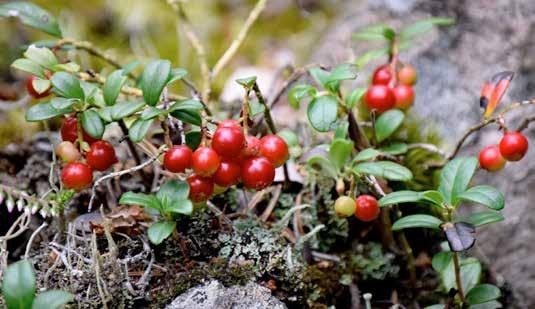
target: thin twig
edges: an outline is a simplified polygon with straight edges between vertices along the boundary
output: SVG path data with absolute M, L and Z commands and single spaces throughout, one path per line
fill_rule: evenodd
M 457 252 L 453 252 L 453 256 L 454 266 L 455 275 L 456 283 L 459 295 L 462 303 L 466 302 L 464 293 L 461 281 L 461 277 L 460 270 L 461 272 L 460 266 L 459 257 Z
M 280 196 L 282 191 L 282 185 L 278 184 L 275 189 L 272 197 L 266 208 L 260 217 L 261 221 L 267 221 L 272 212 L 275 207 Z
M 309 69 L 317 66 L 322 67 L 322 65 L 320 64 L 312 63 L 314 64 L 309 64 L 304 66 L 300 68 L 295 69 L 288 79 L 286 80 L 280 88 L 275 94 L 269 104 L 270 107 L 272 107 L 279 102 L 281 98 L 290 86 L 298 80 L 304 75 L 307 74 Z
M 29 254 L 34 240 L 37 235 L 46 227 L 48 226 L 48 224 L 47 222 L 43 222 L 32 234 L 30 237 L 26 246 L 25 254 L 24 255 L 24 259 L 28 259 Z
M 533 114 L 523 119 L 521 123 L 520 123 L 516 129 L 518 132 L 522 131 L 528 128 L 530 123 L 535 121 L 535 114 Z

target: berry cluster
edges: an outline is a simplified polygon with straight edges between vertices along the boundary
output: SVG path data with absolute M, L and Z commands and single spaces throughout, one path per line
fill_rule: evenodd
M 275 168 L 284 164 L 289 157 L 288 146 L 282 138 L 276 135 L 267 135 L 259 139 L 255 136 L 245 135 L 242 127 L 235 120 L 225 120 L 219 124 L 211 139 L 211 148 L 203 145 L 193 151 L 186 145 L 174 146 L 164 154 L 164 167 L 168 170 L 175 173 L 184 173 L 188 168 L 194 171 L 186 178 L 190 186 L 190 199 L 194 202 L 204 202 L 215 193 L 222 192 L 227 187 L 238 184 L 241 180 L 246 188 L 260 190 L 268 186 L 273 182 L 275 175 Z
M 340 196 L 335 202 L 335 211 L 339 217 L 348 217 L 354 214 L 356 218 L 360 220 L 365 222 L 369 222 L 375 220 L 379 216 L 380 212 L 378 202 L 376 198 L 370 195 L 361 195 L 355 200 L 348 196 Z
M 528 149 L 528 140 L 521 132 L 506 132 L 498 145 L 491 145 L 482 149 L 479 155 L 479 163 L 482 168 L 489 171 L 497 171 L 502 169 L 505 165 L 507 161 L 519 161 L 524 157 Z
M 90 144 L 89 151 L 81 153 L 75 145 L 78 135 L 78 122 L 76 117 L 72 116 L 65 119 L 61 128 L 61 136 L 63 141 L 56 146 L 56 153 L 66 164 L 61 173 L 61 180 L 65 188 L 69 189 L 80 190 L 86 188 L 93 182 L 93 170 L 102 171 L 106 170 L 112 165 L 118 162 L 116 156 L 113 146 L 108 141 L 94 139 L 90 136 L 82 129 L 82 134 L 84 142 Z M 81 161 L 85 155 L 85 163 Z
M 364 96 L 364 99 L 370 111 L 375 110 L 380 113 L 382 113 L 390 109 L 395 108 L 405 110 L 411 107 L 414 101 L 415 94 L 412 86 L 417 82 L 417 74 L 415 68 L 410 65 L 404 65 L 395 72 L 390 64 L 386 64 L 377 68 L 373 74 L 372 83 L 368 88 Z

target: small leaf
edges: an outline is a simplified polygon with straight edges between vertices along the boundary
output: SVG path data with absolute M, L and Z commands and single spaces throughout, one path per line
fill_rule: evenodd
M 138 66 L 139 66 L 140 62 L 138 60 L 134 60 L 124 66 L 123 65 L 122 72 L 123 70 L 123 75 L 127 76 L 129 74 Z
M 111 111 L 111 115 L 113 120 L 120 120 L 127 117 L 132 115 L 140 110 L 144 105 L 145 107 L 145 102 L 141 101 L 134 102 L 130 102 L 126 101 L 128 102 L 123 102 L 117 103 L 112 107 Z
M 36 289 L 34 271 L 32 265 L 26 260 L 22 260 L 8 266 L 5 270 L 2 286 L 2 294 L 8 309 L 17 308 L 31 308 L 31 307 Z
M 335 179 L 338 177 L 337 172 L 336 168 L 333 163 L 325 157 L 320 155 L 311 155 L 307 160 L 307 164 L 313 168 L 319 170 L 320 170 L 326 174 L 324 175 Z
M 80 84 L 81 88 L 83 89 L 84 95 L 86 102 L 94 102 L 95 100 L 95 96 L 97 95 L 99 88 L 98 86 L 93 83 L 90 83 L 85 81 L 81 81 Z
M 374 159 L 381 154 L 381 152 L 375 149 L 371 148 L 368 148 L 361 151 L 354 157 L 353 162 L 369 161 L 370 160 Z
M 340 121 L 337 121 L 337 126 L 335 131 L 334 138 L 340 138 L 345 139 L 347 136 L 349 126 L 349 122 L 344 120 Z
M 315 96 L 317 92 L 316 88 L 306 84 L 300 84 L 302 85 L 297 85 L 291 88 L 288 94 L 289 105 L 296 109 L 298 109 L 300 104 L 300 102 L 306 98 L 311 98 Z
M 433 256 L 432 261 L 432 265 L 433 269 L 439 273 L 441 273 L 447 270 L 448 266 L 452 263 L 453 255 L 454 253 L 450 251 L 444 251 L 438 253 Z
M 169 108 L 169 112 L 171 112 L 179 110 L 200 110 L 204 108 L 203 104 L 198 100 L 192 99 L 185 99 L 187 100 L 182 100 L 178 101 L 170 106 Z
M 71 107 L 76 103 L 80 101 L 77 99 L 69 99 L 57 97 L 51 99 L 50 103 L 52 107 L 58 110 L 65 109 L 67 109 Z
M 440 180 L 440 184 L 438 190 L 440 192 L 444 195 L 445 201 L 453 206 L 455 206 L 458 201 L 458 196 L 466 190 L 473 176 L 478 165 L 478 160 L 474 157 L 458 157 L 446 164 L 441 173 Z
M 21 1 L 14 2 L 11 2 L 0 5 L 0 17 L 18 17 L 22 23 L 33 28 L 37 29 L 56 37 L 61 37 L 62 35 L 59 26 L 55 17 L 48 12 L 37 5 L 29 2 Z
M 358 163 L 353 169 L 354 173 L 364 174 L 368 174 L 384 178 L 389 180 L 400 181 L 406 181 L 411 180 L 413 176 L 411 171 L 405 167 L 399 164 L 388 161 L 379 161 L 377 162 L 368 162 Z
M 375 127 L 375 132 L 377 140 L 379 143 L 383 141 L 389 137 L 400 127 L 403 122 L 405 116 L 403 112 L 397 109 L 393 109 L 385 112 L 379 116 L 376 122 Z
M 242 86 L 247 89 L 251 89 L 254 85 L 256 82 L 257 78 L 256 76 L 252 76 L 250 77 L 237 79 L 236 82 Z
M 380 151 L 393 155 L 400 155 L 405 153 L 408 151 L 408 147 L 407 144 L 403 143 L 391 143 L 393 144 L 379 148 Z
M 475 242 L 475 238 L 473 234 L 475 233 L 475 227 L 468 223 L 462 222 L 458 222 L 453 224 L 449 223 L 445 224 L 443 227 L 445 233 L 451 250 L 455 252 L 459 252 L 464 251 L 469 249 L 473 246 Z
M 52 71 L 66 71 L 71 73 L 75 73 L 79 71 L 80 70 L 80 66 L 76 63 L 72 62 L 67 62 L 69 63 L 62 63 L 54 65 L 52 69 L 54 70 Z
M 59 290 L 50 290 L 42 293 L 38 295 L 32 305 L 32 309 L 40 309 L 44 308 L 51 309 L 60 309 L 65 304 L 74 301 L 74 295 L 65 291 Z
M 25 117 L 27 121 L 31 122 L 40 121 L 56 117 L 62 115 L 72 113 L 72 108 L 59 109 L 55 109 L 49 102 L 43 102 L 32 106 L 27 111 Z
M 331 83 L 337 83 L 344 80 L 350 80 L 354 79 L 358 76 L 357 75 L 354 71 L 354 66 L 350 64 L 342 64 L 333 68 L 328 76 L 328 78 L 326 82 L 326 85 L 328 89 L 337 89 L 330 86 Z
M 88 109 L 83 112 L 81 116 L 81 122 L 84 129 L 90 136 L 97 139 L 101 139 L 104 132 L 104 124 L 102 120 L 96 111 L 92 109 Z
M 329 80 L 330 74 L 330 73 L 318 67 L 314 67 L 309 69 L 309 73 L 319 85 L 323 86 L 325 89 L 336 92 L 339 88 L 339 83 L 333 82 L 335 83 L 331 83 L 330 88 L 329 87 L 328 88 L 330 79 Z
M 28 59 L 22 58 L 15 60 L 10 66 L 14 68 L 31 74 L 36 76 L 40 78 L 45 78 L 44 73 L 44 69 L 36 63 L 35 62 Z
M 467 308 L 470 309 L 496 309 L 503 308 L 503 305 L 498 301 L 489 301 L 491 302 L 480 303 L 482 304 L 471 305 Z
M 149 105 L 153 106 L 157 104 L 159 100 L 164 87 L 167 85 L 171 71 L 171 62 L 167 60 L 153 60 L 146 65 L 140 79 L 140 88 L 142 89 L 145 102 Z
M 380 207 L 383 207 L 395 204 L 402 203 L 414 203 L 420 201 L 420 197 L 421 197 L 419 192 L 407 190 L 401 190 L 403 191 L 398 191 L 390 193 L 380 199 L 379 202 Z
M 181 214 L 186 215 L 191 215 L 193 208 L 192 202 L 188 199 L 184 199 L 180 200 L 173 200 L 170 204 L 166 209 L 166 211 L 173 213 Z
M 67 98 L 71 98 L 78 99 L 84 102 L 84 92 L 80 84 L 79 80 L 70 74 L 65 72 L 57 72 L 52 76 L 51 81 L 54 88 L 54 92 L 63 97 Z
M 45 68 L 49 69 L 53 69 L 56 64 L 58 64 L 58 60 L 54 54 L 51 50 L 45 47 L 37 47 L 31 44 L 23 55 L 28 59 Z
M 262 104 L 257 100 L 251 100 L 249 103 L 249 118 L 251 119 L 255 117 L 256 115 L 263 114 L 265 111 L 265 106 Z
M 454 19 L 448 18 L 437 17 L 433 17 L 428 19 L 419 21 L 402 29 L 400 33 L 400 37 L 405 40 L 409 39 L 422 34 L 429 31 L 435 26 L 447 26 L 451 25 L 455 23 Z
M 504 219 L 504 218 L 499 212 L 491 211 L 484 211 L 486 212 L 482 212 L 474 213 L 467 217 L 460 220 L 458 221 L 462 221 L 467 222 L 477 227 L 487 224 L 488 224 L 505 220 Z
M 158 221 L 150 226 L 148 230 L 148 235 L 149 239 L 153 244 L 158 245 L 164 240 L 171 235 L 171 233 L 175 230 L 176 224 L 176 222 L 172 221 Z
M 186 145 L 191 149 L 194 150 L 200 145 L 201 139 L 201 132 L 199 131 L 191 131 L 185 134 L 186 141 Z
M 289 147 L 295 146 L 299 145 L 299 140 L 297 136 L 293 131 L 287 130 L 283 130 L 277 133 L 277 135 L 281 137 L 286 143 L 288 146 Z
M 333 140 L 330 146 L 329 151 L 329 158 L 337 170 L 341 170 L 345 164 L 350 155 L 353 148 L 353 142 L 345 139 L 338 138 Z
M 366 88 L 361 87 L 357 88 L 356 88 L 352 91 L 350 93 L 345 99 L 345 103 L 348 108 L 352 109 L 362 98 L 366 92 Z
M 121 197 L 118 204 L 134 205 L 138 205 L 143 207 L 152 208 L 161 211 L 162 209 L 161 205 L 158 199 L 154 195 L 150 195 L 139 193 L 129 192 L 125 192 Z
M 108 106 L 114 105 L 117 98 L 120 93 L 122 87 L 128 78 L 124 75 L 122 70 L 116 70 L 108 76 L 102 88 L 103 92 L 104 100 Z
M 479 283 L 481 279 L 482 268 L 480 263 L 477 259 L 473 258 L 467 258 L 461 261 L 461 278 L 462 286 L 464 291 L 469 291 Z
M 167 111 L 160 109 L 156 107 L 151 106 L 147 106 L 143 111 L 140 116 L 140 119 L 146 120 L 153 119 L 161 115 L 165 115 L 167 112 Z
M 188 74 L 187 70 L 186 70 L 182 68 L 174 68 L 176 69 L 172 69 L 171 73 L 167 82 L 167 86 L 168 85 L 183 78 Z
M 458 197 L 459 200 L 471 202 L 481 204 L 491 209 L 495 210 L 499 210 L 503 209 L 505 204 L 505 200 L 503 194 L 496 189 L 490 186 L 484 185 L 479 186 L 475 186 L 460 194 Z
M 385 24 L 381 24 L 379 25 L 375 25 L 362 29 L 358 32 L 353 34 L 352 37 L 355 40 L 363 40 L 367 41 L 372 40 L 393 40 L 395 36 L 395 32 L 392 28 Z
M 200 126 L 202 121 L 198 110 L 192 110 L 186 109 L 188 110 L 177 110 L 170 113 L 172 116 L 186 123 L 192 124 L 195 125 Z
M 426 201 L 439 206 L 443 206 L 445 199 L 441 192 L 434 190 L 430 190 L 422 192 L 421 191 L 420 196 L 421 200 Z
M 433 216 L 427 215 L 420 214 L 416 215 L 411 215 L 403 217 L 396 221 L 392 226 L 392 230 L 395 231 L 407 228 L 414 228 L 418 227 L 427 228 L 438 229 L 443 222 L 439 219 Z
M 369 51 L 359 56 L 355 62 L 355 64 L 359 69 L 363 67 L 368 63 L 373 60 L 380 57 L 385 56 L 388 54 L 389 50 L 388 48 L 381 48 L 383 49 L 373 50 Z
M 102 119 L 107 123 L 109 123 L 113 122 L 113 119 L 111 114 L 112 112 L 112 107 L 106 106 L 97 110 L 97 112 L 101 118 Z
M 165 209 L 172 201 L 177 200 L 183 200 L 188 198 L 190 188 L 188 183 L 183 181 L 174 180 L 170 180 L 163 184 L 157 192 L 156 196 Z
M 309 121 L 313 128 L 320 132 L 325 132 L 329 131 L 332 125 L 337 119 L 338 105 L 336 98 L 332 96 L 321 96 L 313 99 L 308 106 L 307 113 Z
M 132 142 L 137 143 L 144 139 L 145 136 L 150 128 L 151 125 L 153 121 L 153 119 L 146 120 L 140 119 L 138 119 L 130 126 L 129 131 L 129 137 Z

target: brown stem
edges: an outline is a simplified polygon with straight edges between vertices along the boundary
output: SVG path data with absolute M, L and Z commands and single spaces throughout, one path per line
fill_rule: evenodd
M 402 246 L 406 256 L 407 260 L 407 266 L 409 273 L 409 277 L 412 288 L 416 286 L 416 281 L 415 260 L 413 252 L 413 251 L 409 243 L 405 234 L 401 231 L 398 235 L 399 240 Z
M 523 120 L 516 129 L 516 131 L 520 132 L 529 127 L 530 122 L 534 122 L 535 120 L 535 114 L 533 114 L 523 119 Z
M 460 270 L 460 264 L 458 255 L 457 251 L 456 253 L 455 251 L 453 256 L 454 266 L 455 276 L 457 288 L 461 301 L 464 304 L 466 302 L 464 293 L 462 285 Z
M 348 132 L 350 139 L 354 141 L 355 145 L 355 148 L 359 151 L 364 149 L 370 147 L 369 141 L 361 130 L 361 129 L 352 111 L 347 109 L 349 127 L 348 125 Z
M 141 164 L 141 160 L 133 142 L 128 138 L 126 138 L 126 141 L 130 152 L 137 166 Z M 140 168 L 139 173 L 143 180 L 144 184 L 147 189 L 150 188 L 151 180 L 149 176 L 144 172 L 145 171 L 141 169 Z M 124 124 L 124 120 L 119 120 L 118 123 L 122 131 L 123 135 L 127 137 L 129 133 L 125 123 Z

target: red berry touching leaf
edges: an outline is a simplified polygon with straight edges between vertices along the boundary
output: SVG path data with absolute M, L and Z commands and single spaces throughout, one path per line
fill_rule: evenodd
M 63 141 L 57 145 L 55 149 L 56 153 L 62 161 L 68 163 L 76 161 L 80 159 L 81 155 L 79 151 L 75 146 L 74 144 L 68 141 Z
M 241 130 L 242 128 L 238 122 L 238 121 L 231 119 L 227 119 L 222 121 L 218 124 L 218 128 L 223 128 L 223 127 L 240 129 Z
M 354 199 L 348 196 L 340 196 L 335 202 L 335 206 L 334 204 L 336 214 L 340 217 L 344 217 L 342 218 L 348 217 L 354 214 L 356 209 L 356 203 Z
M 38 99 L 46 97 L 50 95 L 51 91 L 51 87 L 48 88 L 48 89 L 41 93 L 38 93 L 36 89 L 34 88 L 33 81 L 39 78 L 33 75 L 32 74 L 26 81 L 26 88 L 29 94 L 30 95 L 35 98 Z
M 261 140 L 256 137 L 251 135 L 247 135 L 246 138 L 245 146 L 242 150 L 242 154 L 245 158 L 250 157 L 258 156 L 260 153 L 260 141 Z
M 416 70 L 413 66 L 409 65 L 405 65 L 398 71 L 397 75 L 399 83 L 406 85 L 412 85 L 416 84 L 417 80 L 417 74 Z
M 282 166 L 288 159 L 289 155 L 288 147 L 286 143 L 282 138 L 277 135 L 266 135 L 260 139 L 260 154 L 270 160 L 274 165 L 276 167 Z
M 189 183 L 190 187 L 189 196 L 190 200 L 196 203 L 205 201 L 213 194 L 214 184 L 210 178 L 205 178 L 195 174 L 191 174 L 187 179 L 188 184 Z
M 518 132 L 506 132 L 500 142 L 499 147 L 501 155 L 508 161 L 518 161 L 522 159 L 526 153 L 528 149 L 528 141 L 526 137 L 522 133 Z
M 69 141 L 73 143 L 76 142 L 78 136 L 77 127 L 78 119 L 74 116 L 69 116 L 69 117 L 65 119 L 62 125 L 61 130 L 61 136 L 63 141 Z M 98 141 L 98 139 L 96 139 L 87 134 L 83 128 L 82 127 L 84 141 L 90 144 L 94 142 Z
M 396 100 L 394 93 L 391 88 L 383 85 L 373 85 L 368 88 L 365 94 L 364 98 L 369 110 L 376 110 L 381 113 L 394 107 Z
M 388 85 L 391 80 L 393 76 L 392 71 L 390 65 L 386 64 L 381 66 L 376 69 L 373 75 L 372 82 L 373 85 Z
M 174 173 L 180 173 L 184 172 L 187 168 L 191 168 L 192 164 L 192 158 L 193 152 L 188 146 L 184 145 L 177 145 L 179 146 L 174 146 L 167 151 L 164 156 L 164 167 L 168 170 Z
M 501 154 L 498 145 L 492 145 L 486 147 L 482 149 L 479 155 L 479 162 L 481 167 L 486 170 L 491 171 L 497 171 L 502 169 L 506 165 L 506 161 Z
M 113 146 L 109 142 L 100 140 L 102 141 L 97 141 L 91 144 L 90 149 L 86 155 L 87 162 L 94 170 L 103 171 L 107 169 L 112 165 L 118 162 Z
M 275 168 L 271 161 L 264 157 L 256 157 L 248 159 L 243 165 L 242 168 L 242 180 L 245 187 L 247 188 L 259 190 L 263 189 L 270 185 L 273 181 L 275 176 Z
M 378 202 L 374 196 L 368 195 L 362 195 L 357 198 L 356 203 L 356 207 L 355 216 L 360 220 L 366 222 L 373 221 L 379 216 L 380 212 Z
M 92 170 L 90 166 L 84 163 L 75 162 L 73 163 L 68 163 L 63 169 L 61 173 L 61 180 L 66 189 L 70 189 L 79 190 L 83 189 L 87 187 L 92 183 L 93 177 Z
M 192 166 L 195 173 L 202 177 L 206 177 L 210 176 L 215 173 L 218 168 L 220 164 L 220 158 L 218 154 L 212 149 L 207 147 L 199 147 L 193 152 L 192 157 Z
M 212 138 L 212 149 L 216 151 L 219 155 L 230 158 L 238 156 L 241 152 L 244 147 L 245 143 L 245 137 L 242 130 L 240 129 L 225 127 L 216 130 Z
M 400 84 L 393 88 L 393 91 L 396 99 L 395 104 L 395 108 L 405 110 L 409 108 L 413 105 L 414 99 L 414 92 L 412 87 L 407 85 Z
M 215 173 L 212 177 L 214 183 L 221 187 L 228 187 L 236 184 L 239 182 L 241 175 L 241 168 L 239 164 L 231 160 L 227 159 L 223 159 L 219 167 Z

